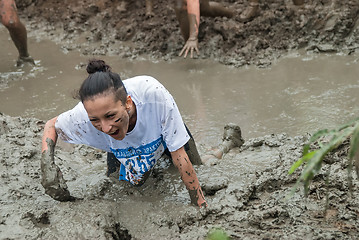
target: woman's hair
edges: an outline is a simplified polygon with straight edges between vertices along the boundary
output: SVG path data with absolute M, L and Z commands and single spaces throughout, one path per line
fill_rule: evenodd
M 100 94 L 108 94 L 113 93 L 116 101 L 120 100 L 124 105 L 127 98 L 127 92 L 119 75 L 119 74 L 111 72 L 110 66 L 106 64 L 103 60 L 91 59 L 88 64 L 86 69 L 89 75 L 83 82 L 78 92 L 77 97 L 83 102 L 92 98 Z

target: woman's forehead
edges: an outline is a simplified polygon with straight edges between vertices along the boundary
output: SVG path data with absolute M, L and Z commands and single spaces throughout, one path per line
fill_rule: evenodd
M 116 101 L 113 95 L 107 95 L 99 95 L 87 100 L 83 103 L 86 110 L 89 114 L 96 114 L 105 113 L 109 111 L 117 111 L 123 109 L 124 107 L 121 101 Z

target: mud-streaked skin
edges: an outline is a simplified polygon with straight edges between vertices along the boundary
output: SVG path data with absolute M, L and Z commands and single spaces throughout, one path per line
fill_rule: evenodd
M 206 207 L 207 203 L 205 199 L 200 185 L 195 171 L 189 159 L 187 154 L 184 149 L 184 147 L 181 148 L 176 151 L 172 152 L 171 153 L 172 159 L 174 164 L 177 168 L 181 176 L 182 180 L 186 187 L 189 193 L 190 198 L 192 203 L 199 206 L 200 207 Z
M 45 190 L 45 193 L 52 197 L 54 199 L 60 201 L 72 201 L 76 199 L 71 196 L 67 186 L 66 182 L 63 177 L 62 173 L 59 167 L 55 164 L 54 157 L 54 152 L 55 144 L 53 140 L 48 138 L 46 141 L 48 146 L 48 149 L 42 152 L 41 159 L 41 170 L 42 178 L 41 183 Z

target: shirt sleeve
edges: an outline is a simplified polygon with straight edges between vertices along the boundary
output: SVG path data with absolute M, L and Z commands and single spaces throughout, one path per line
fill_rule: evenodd
M 55 128 L 58 136 L 63 141 L 74 144 L 83 144 L 87 145 L 107 151 L 110 151 L 108 138 L 101 132 L 94 128 L 89 120 L 88 116 L 84 107 L 80 101 L 74 108 L 59 115 L 55 124 Z
M 80 144 L 84 143 L 84 139 L 81 138 L 81 134 L 78 134 L 80 129 L 81 129 L 79 122 L 84 121 L 85 124 L 86 120 L 84 118 L 81 113 L 81 105 L 79 102 L 74 108 L 63 113 L 59 115 L 55 124 L 55 128 L 59 138 L 64 141 L 67 142 L 75 144 Z
M 189 141 L 190 137 L 186 129 L 179 110 L 175 101 L 172 95 L 163 87 L 161 95 L 162 99 L 162 103 L 164 103 L 164 112 L 163 117 L 161 120 L 162 135 L 167 146 L 169 151 L 172 152 L 177 150 L 185 145 Z

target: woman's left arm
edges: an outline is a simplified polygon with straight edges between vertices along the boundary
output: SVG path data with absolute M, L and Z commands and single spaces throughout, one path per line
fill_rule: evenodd
M 192 203 L 197 205 L 201 208 L 202 206 L 207 207 L 207 203 L 205 199 L 200 185 L 195 171 L 183 146 L 181 148 L 173 152 L 171 152 L 171 156 L 174 164 L 176 166 L 180 173 L 182 180 L 184 183 L 189 193 L 191 200 Z

